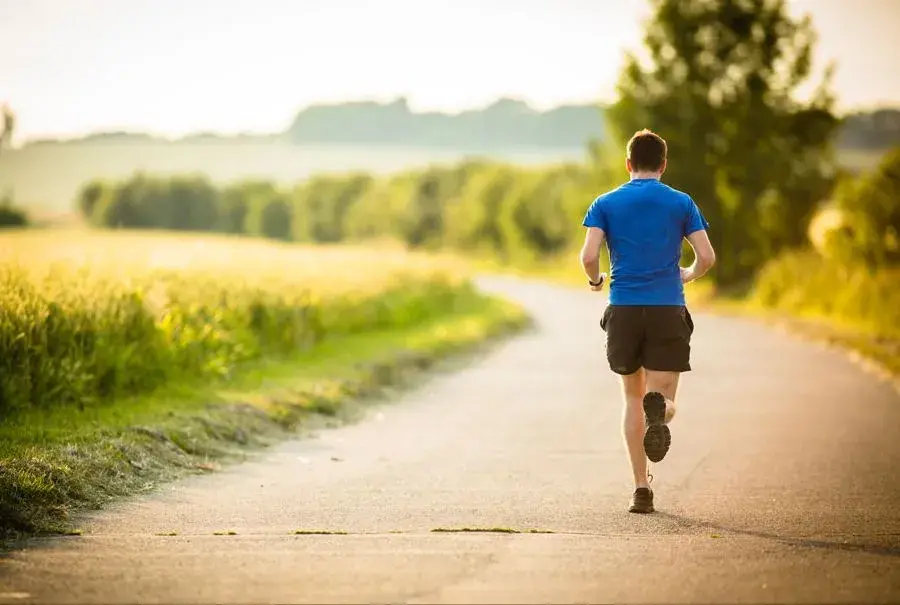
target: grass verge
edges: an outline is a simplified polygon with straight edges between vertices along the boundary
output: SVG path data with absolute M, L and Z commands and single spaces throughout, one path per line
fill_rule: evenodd
M 41 412 L 26 411 L 7 420 L 0 429 L 0 539 L 8 547 L 15 540 L 33 534 L 71 533 L 73 513 L 97 508 L 119 497 L 154 489 L 159 484 L 188 474 L 212 472 L 221 464 L 242 460 L 255 449 L 298 434 L 305 427 L 339 424 L 354 419 L 362 407 L 347 404 L 386 392 L 385 387 L 404 386 L 439 359 L 463 352 L 530 324 L 523 310 L 502 300 L 475 296 L 449 314 L 404 328 L 351 335 L 327 341 L 313 349 L 288 357 L 262 360 L 246 368 L 227 382 L 170 385 L 149 395 L 80 409 L 63 407 Z

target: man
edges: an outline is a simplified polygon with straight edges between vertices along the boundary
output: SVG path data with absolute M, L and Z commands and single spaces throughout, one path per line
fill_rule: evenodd
M 659 181 L 667 166 L 667 146 L 662 138 L 648 129 L 636 133 L 626 145 L 626 167 L 630 175 L 630 181 L 596 198 L 587 211 L 583 223 L 587 230 L 581 256 L 582 265 L 592 291 L 602 290 L 606 276 L 600 274 L 600 249 L 605 239 L 610 258 L 611 280 L 609 301 L 600 323 L 606 334 L 607 359 L 611 370 L 620 375 L 624 399 L 623 434 L 636 484 L 628 511 L 638 513 L 654 513 L 653 493 L 649 486 L 647 459 L 656 463 L 665 457 L 671 442 L 669 423 L 675 412 L 675 399 L 680 373 L 690 371 L 690 340 L 693 330 L 692 318 L 685 305 L 683 285 L 704 275 L 715 263 L 715 255 L 707 234 L 708 223 L 690 196 Z M 688 268 L 680 268 L 682 244 L 685 237 L 693 248 L 696 261 Z

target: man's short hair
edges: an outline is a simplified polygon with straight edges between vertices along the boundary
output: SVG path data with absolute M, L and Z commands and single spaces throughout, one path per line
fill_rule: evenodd
M 635 133 L 626 146 L 626 156 L 630 161 L 634 172 L 657 172 L 662 169 L 667 156 L 667 145 L 664 139 L 646 128 Z

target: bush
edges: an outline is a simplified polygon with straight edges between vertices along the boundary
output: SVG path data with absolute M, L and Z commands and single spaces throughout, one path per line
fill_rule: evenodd
M 800 315 L 811 315 L 854 325 L 873 335 L 900 339 L 900 267 L 887 267 L 873 268 L 865 264 L 829 261 L 810 249 L 784 254 L 765 265 L 756 279 L 750 300 L 764 306 Z
M 0 199 L 0 228 L 11 227 L 22 227 L 27 225 L 29 221 L 27 215 L 24 210 L 17 208 L 13 203 L 10 197 L 6 196 Z
M 854 262 L 865 263 L 873 267 L 900 263 L 900 146 L 884 156 L 877 168 L 870 173 L 842 182 L 837 190 L 834 204 L 819 217 L 820 233 L 816 234 L 820 245 L 829 256 Z

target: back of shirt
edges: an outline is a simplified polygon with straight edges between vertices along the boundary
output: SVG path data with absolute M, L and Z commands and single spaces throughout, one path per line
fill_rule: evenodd
M 685 301 L 680 272 L 680 262 L 683 239 L 695 231 L 708 229 L 708 223 L 690 196 L 652 178 L 648 179 L 635 179 L 595 199 L 589 208 L 583 221 L 583 226 L 600 228 L 605 232 L 611 263 L 610 305 L 684 305 Z

